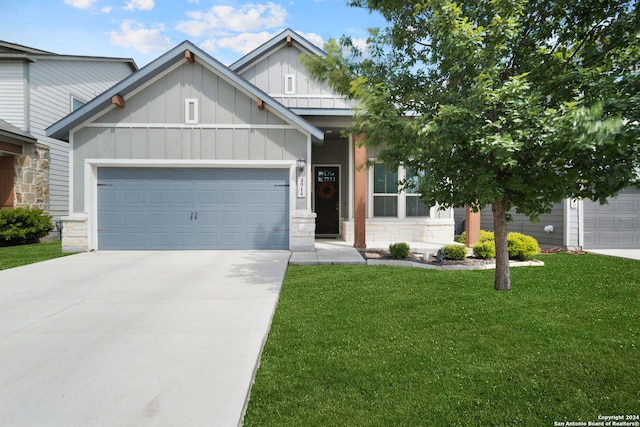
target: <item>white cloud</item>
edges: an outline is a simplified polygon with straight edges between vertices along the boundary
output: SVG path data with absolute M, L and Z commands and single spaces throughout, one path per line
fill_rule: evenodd
M 111 44 L 133 49 L 146 54 L 147 53 L 158 51 L 162 52 L 167 50 L 173 46 L 168 38 L 161 34 L 165 29 L 163 25 L 159 24 L 151 28 L 146 28 L 144 24 L 135 22 L 134 20 L 126 20 L 121 23 L 120 31 L 112 31 L 108 33 Z
M 64 0 L 64 3 L 78 9 L 88 9 L 98 0 Z
M 321 49 L 323 49 L 325 41 L 324 40 L 321 36 L 315 33 L 307 33 L 300 31 L 295 30 L 297 31 L 295 32 L 299 34 L 303 37 L 308 41 L 315 45 Z
M 231 37 L 222 37 L 220 38 L 207 40 L 203 45 L 206 49 L 215 51 L 220 48 L 229 50 L 243 54 L 243 55 L 250 52 L 259 46 L 272 38 L 274 34 L 267 32 L 263 32 L 259 33 L 244 33 Z
M 155 5 L 155 0 L 129 0 L 124 7 L 125 10 L 131 10 L 129 11 L 138 10 L 148 11 L 153 9 Z
M 100 12 L 104 14 L 108 14 L 112 11 L 112 7 L 110 6 L 106 6 L 102 8 L 101 7 Z
M 215 5 L 207 12 L 197 11 L 185 12 L 191 20 L 180 22 L 175 28 L 193 37 L 202 37 L 216 35 L 223 31 L 240 32 L 246 32 L 272 28 L 281 27 L 285 24 L 287 14 L 285 9 L 280 5 L 270 2 L 262 4 L 246 4 L 237 9 L 231 6 Z

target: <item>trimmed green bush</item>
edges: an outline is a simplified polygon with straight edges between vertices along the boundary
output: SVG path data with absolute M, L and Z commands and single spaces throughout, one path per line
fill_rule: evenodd
M 494 232 L 490 231 L 482 230 L 480 230 L 480 242 L 490 241 L 494 240 Z M 466 242 L 466 231 L 463 231 L 459 238 L 456 241 L 460 243 L 465 244 Z
M 531 236 L 515 232 L 509 232 L 507 236 L 509 252 L 509 258 L 519 260 L 527 259 L 539 253 L 540 249 L 537 240 Z M 493 232 L 481 230 L 480 235 L 480 242 L 473 246 L 474 255 L 479 258 L 491 258 L 495 257 L 495 237 Z M 467 232 L 463 232 L 458 241 L 463 243 Z
M 409 245 L 405 243 L 394 243 L 389 245 L 389 251 L 393 259 L 404 259 L 408 257 L 410 249 Z
M 453 260 L 463 260 L 467 257 L 466 247 L 462 245 L 447 245 L 442 248 L 446 259 Z
M 513 232 L 507 234 L 509 257 L 511 259 L 518 259 L 520 260 L 529 258 L 539 253 L 540 249 L 538 243 L 535 238 L 521 233 Z
M 19 208 L 12 209 L 0 209 L 0 245 L 17 245 L 34 242 L 38 239 L 47 235 L 54 227 L 51 220 L 51 216 L 46 214 L 41 209 Z
M 477 258 L 486 259 L 494 258 L 496 254 L 495 247 L 495 242 L 492 240 L 486 240 L 488 241 L 483 241 L 473 246 L 473 253 Z

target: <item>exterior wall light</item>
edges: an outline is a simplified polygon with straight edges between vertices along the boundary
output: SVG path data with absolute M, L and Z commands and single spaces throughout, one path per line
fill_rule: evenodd
M 301 158 L 296 161 L 297 166 L 298 169 L 301 173 L 304 169 L 306 164 L 306 160 L 302 158 Z

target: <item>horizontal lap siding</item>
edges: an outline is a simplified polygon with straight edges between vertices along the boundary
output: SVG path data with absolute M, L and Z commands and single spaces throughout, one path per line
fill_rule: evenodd
M 553 209 L 551 213 L 540 216 L 539 222 L 535 223 L 531 222 L 528 216 L 517 214 L 513 211 L 511 211 L 513 221 L 508 223 L 508 231 L 521 233 L 535 237 L 539 244 L 546 246 L 564 246 L 564 234 L 565 230 L 564 219 L 564 202 L 554 204 Z M 490 204 L 481 211 L 481 230 L 493 231 L 493 216 Z M 456 227 L 456 231 L 463 232 L 462 224 L 465 219 L 465 208 L 456 208 L 454 212 Z M 554 225 L 554 230 L 551 234 L 544 231 L 546 225 Z
M 41 142 L 47 144 L 50 148 L 50 213 L 56 218 L 68 214 L 69 203 L 68 199 L 69 171 L 69 147 L 67 142 L 56 140 L 45 136 L 45 129 L 70 113 L 70 100 L 72 95 L 86 102 L 103 92 L 131 74 L 130 66 L 122 62 L 41 60 L 30 64 L 31 133 Z
M 0 64 L 0 119 L 1 119 L 23 130 L 27 130 L 25 120 L 25 93 L 26 87 L 24 67 L 24 63 L 20 61 L 2 61 Z

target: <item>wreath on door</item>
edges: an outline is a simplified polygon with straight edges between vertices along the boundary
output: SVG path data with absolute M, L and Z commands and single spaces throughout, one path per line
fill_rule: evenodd
M 335 196 L 336 192 L 336 187 L 334 183 L 330 181 L 324 181 L 319 184 L 317 190 L 319 197 L 325 200 L 330 200 Z

